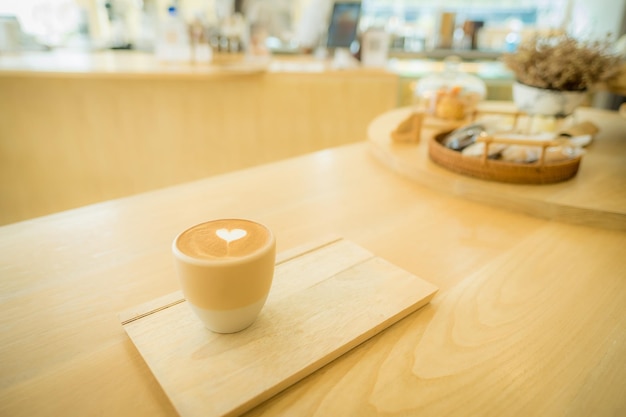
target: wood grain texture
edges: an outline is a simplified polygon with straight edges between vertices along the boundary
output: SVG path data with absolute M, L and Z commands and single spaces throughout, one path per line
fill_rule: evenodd
M 427 187 L 393 172 L 371 155 L 367 142 L 344 146 L 156 191 L 0 227 L 0 415 L 16 417 L 113 415 L 123 417 L 173 417 L 179 415 L 121 326 L 118 313 L 179 290 L 169 249 L 179 230 L 208 219 L 230 216 L 252 218 L 268 225 L 275 232 L 279 254 L 334 232 L 397 266 L 436 285 L 440 289 L 431 303 L 255 408 L 245 416 L 435 416 L 519 416 L 612 417 L 626 414 L 623 384 L 626 379 L 626 232 L 550 221 L 474 202 Z
M 297 65 L 291 70 L 244 74 L 234 73 L 198 75 L 195 66 L 156 71 L 151 66 L 140 66 L 132 73 L 123 65 L 114 72 L 101 62 L 92 72 L 88 70 L 0 72 L 0 221 L 1 225 L 101 201 L 143 192 L 366 139 L 366 126 L 372 118 L 396 105 L 398 76 L 380 71 L 356 70 L 343 72 L 321 69 L 309 73 Z
M 179 292 L 172 294 L 172 300 L 162 300 L 144 307 L 152 311 L 129 318 L 127 314 L 121 317 L 124 327 L 182 417 L 239 415 L 273 396 L 428 303 L 436 291 L 436 287 L 389 263 L 347 240 L 325 242 L 313 250 L 299 249 L 299 255 L 277 265 L 271 292 L 260 316 L 250 328 L 238 333 L 227 335 L 215 334 L 204 328 L 185 302 L 171 302 L 181 296 Z
M 570 180 L 554 184 L 534 185 L 508 184 L 477 179 L 455 173 L 434 163 L 428 156 L 428 139 L 439 131 L 434 128 L 423 128 L 423 136 L 419 144 L 397 144 L 391 138 L 392 130 L 411 112 L 411 108 L 401 108 L 384 113 L 371 122 L 368 132 L 369 142 L 374 155 L 391 169 L 419 183 L 451 194 L 544 218 L 615 229 L 626 230 L 626 165 L 623 158 L 626 153 L 626 121 L 615 112 L 581 107 L 575 116 L 578 122 L 590 121 L 599 126 L 601 130 L 587 148 L 577 175 Z M 484 108 L 511 107 L 508 103 L 484 103 Z

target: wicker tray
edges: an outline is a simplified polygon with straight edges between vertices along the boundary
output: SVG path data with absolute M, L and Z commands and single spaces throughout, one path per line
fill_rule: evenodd
M 541 141 L 533 142 L 532 146 L 542 146 L 541 159 L 532 163 L 517 163 L 498 160 L 488 159 L 486 154 L 490 143 L 523 144 L 528 145 L 528 142 L 518 140 L 488 137 L 483 137 L 478 139 L 486 142 L 485 151 L 483 157 L 466 156 L 459 152 L 446 147 L 441 143 L 451 131 L 446 131 L 434 135 L 429 142 L 428 151 L 430 159 L 447 169 L 461 174 L 486 180 L 522 184 L 546 184 L 564 181 L 573 177 L 577 174 L 581 160 L 581 156 L 563 161 L 555 162 L 546 162 L 544 158 L 546 147 L 559 145 L 561 143 L 556 141 Z

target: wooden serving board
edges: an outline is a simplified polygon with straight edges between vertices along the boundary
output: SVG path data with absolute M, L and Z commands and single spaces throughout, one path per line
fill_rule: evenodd
M 437 291 L 435 286 L 379 258 L 357 245 L 340 238 L 313 243 L 278 256 L 273 284 L 266 305 L 254 324 L 244 331 L 233 334 L 216 334 L 204 328 L 188 306 L 180 291 L 150 302 L 120 315 L 123 326 L 181 416 L 227 416 L 241 414 L 273 396 L 428 303 Z

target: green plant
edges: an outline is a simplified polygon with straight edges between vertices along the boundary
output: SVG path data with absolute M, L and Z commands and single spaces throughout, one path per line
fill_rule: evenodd
M 548 36 L 536 36 L 521 44 L 516 52 L 503 55 L 504 63 L 512 70 L 520 83 L 531 86 L 555 90 L 576 91 L 582 91 L 599 82 L 605 81 L 619 72 L 621 61 L 619 57 L 610 53 L 608 40 L 587 42 L 576 39 L 568 35 L 552 35 Z

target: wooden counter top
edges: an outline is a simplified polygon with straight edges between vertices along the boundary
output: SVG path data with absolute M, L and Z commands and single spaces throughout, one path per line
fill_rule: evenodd
M 356 73 L 368 73 L 374 75 L 395 75 L 412 79 L 418 78 L 443 71 L 445 64 L 441 61 L 422 59 L 403 59 L 391 58 L 386 69 L 360 67 L 349 69 L 334 69 L 331 60 L 320 60 L 308 55 L 274 55 L 269 62 L 244 63 L 242 57 L 240 63 L 226 65 L 230 60 L 219 59 L 211 63 L 170 63 L 158 61 L 154 54 L 137 51 L 103 51 L 88 53 L 84 52 L 59 50 L 48 52 L 28 52 L 9 54 L 0 54 L 0 76 L 67 77 L 117 77 L 122 78 L 145 77 L 158 77 L 198 79 L 223 76 L 260 74 L 264 72 L 286 74 L 332 74 L 342 76 Z M 482 61 L 478 62 L 463 62 L 460 67 L 461 71 L 473 74 L 490 82 L 510 84 L 513 80 L 512 73 L 499 61 Z
M 366 68 L 344 69 L 338 70 L 333 68 L 330 61 L 315 59 L 309 56 L 272 57 L 270 61 L 247 61 L 241 56 L 234 60 L 230 58 L 226 59 L 219 58 L 210 63 L 176 63 L 159 61 L 154 54 L 135 51 L 105 51 L 89 53 L 70 51 L 53 51 L 51 52 L 29 52 L 9 54 L 0 54 L 0 76 L 43 77 L 102 78 L 177 78 L 200 79 L 229 76 L 253 75 L 265 73 L 294 74 L 317 74 L 345 76 L 358 72 L 374 75 L 392 76 L 391 72 L 379 69 Z
M 576 416 L 618 416 L 626 412 L 623 384 L 626 379 L 626 232 L 544 220 L 469 201 L 428 188 L 392 172 L 370 155 L 368 143 L 357 143 L 148 193 L 0 227 L 0 364 L 0 415 L 14 417 L 107 415 L 141 417 L 176 416 L 176 412 L 120 324 L 117 313 L 178 290 L 169 250 L 173 237 L 184 228 L 207 219 L 226 216 L 249 217 L 265 223 L 275 231 L 280 252 L 331 234 L 338 234 L 441 288 L 431 303 L 250 412 L 248 416 Z

